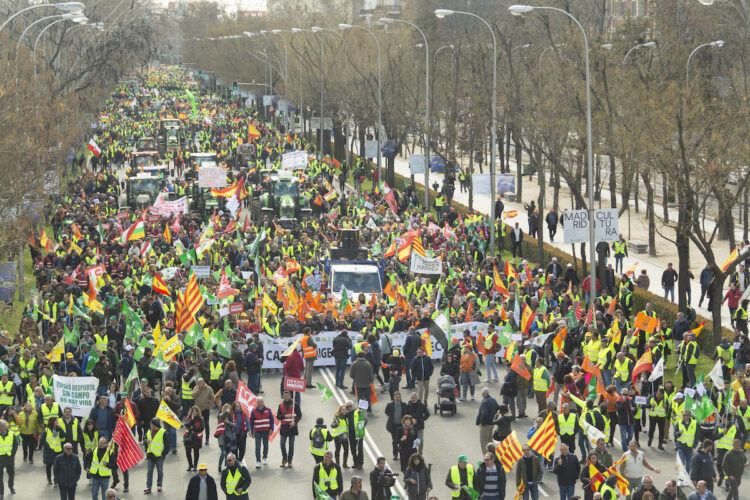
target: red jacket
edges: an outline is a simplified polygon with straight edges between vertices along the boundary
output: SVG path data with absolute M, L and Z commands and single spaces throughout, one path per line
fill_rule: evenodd
M 250 423 L 250 427 L 251 433 L 262 432 L 269 432 L 273 430 L 274 426 L 274 419 L 271 411 L 269 407 L 265 406 L 261 411 L 257 407 L 251 412 Z
M 301 353 L 296 349 L 286 360 L 284 363 L 284 376 L 288 377 L 297 378 L 301 378 L 303 374 L 304 370 L 304 362 Z

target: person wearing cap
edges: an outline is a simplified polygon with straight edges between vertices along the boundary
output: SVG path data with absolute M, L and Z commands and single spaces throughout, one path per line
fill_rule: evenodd
M 234 453 L 229 453 L 226 458 L 226 466 L 222 472 L 220 483 L 222 490 L 225 494 L 227 500 L 249 500 L 248 489 L 252 482 L 250 474 L 246 467 L 239 463 Z
M 343 475 L 340 466 L 334 462 L 332 451 L 326 451 L 322 458 L 322 461 L 316 464 L 313 470 L 312 485 L 312 489 L 314 498 L 318 497 L 317 490 L 324 492 L 334 499 L 338 498 L 343 489 Z
M 157 491 L 161 493 L 164 478 L 163 467 L 165 458 L 169 451 L 169 444 L 166 436 L 166 432 L 162 427 L 160 420 L 154 418 L 150 423 L 150 429 L 145 433 L 147 467 L 147 472 L 146 487 L 143 494 L 150 494 L 152 489 L 154 468 L 157 468 Z
M 463 500 L 471 500 L 471 495 L 462 489 L 463 486 L 474 489 L 474 479 L 475 473 L 474 466 L 468 463 L 468 457 L 463 454 L 458 456 L 456 465 L 451 466 L 446 477 L 445 484 L 451 491 L 451 497 Z
M 218 500 L 218 496 L 216 483 L 213 477 L 208 474 L 208 466 L 204 463 L 202 463 L 197 466 L 197 473 L 190 480 L 188 484 L 185 500 Z

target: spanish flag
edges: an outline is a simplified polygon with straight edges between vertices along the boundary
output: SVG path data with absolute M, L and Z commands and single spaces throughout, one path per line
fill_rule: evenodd
M 259 138 L 261 134 L 254 123 L 249 123 L 248 126 L 248 140 L 247 138 L 248 143 L 250 143 Z
M 164 280 L 158 272 L 153 273 L 152 288 L 154 293 L 166 296 L 171 298 L 171 292 L 166 284 Z

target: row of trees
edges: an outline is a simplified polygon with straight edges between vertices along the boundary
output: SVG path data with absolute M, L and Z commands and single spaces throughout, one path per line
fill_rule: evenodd
M 429 39 L 432 89 L 431 148 L 450 161 L 465 159 L 464 167 L 473 169 L 479 157 L 488 158 L 491 117 L 492 50 L 487 30 L 476 20 L 462 15 L 438 21 L 432 12 L 441 7 L 474 12 L 490 22 L 498 40 L 498 170 L 509 171 L 511 159 L 519 165 L 529 160 L 537 169 L 541 188 L 538 203 L 542 215 L 547 205 L 546 184 L 553 190 L 552 206 L 559 209 L 561 184 L 567 184 L 574 208 L 587 208 L 586 184 L 593 181 L 595 191 L 610 190 L 612 208 L 646 210 L 650 253 L 655 256 L 657 233 L 672 241 L 678 250 L 679 304 L 685 307 L 691 259 L 707 262 L 715 277 L 714 304 L 720 303 L 726 276 L 715 253 L 719 239 L 734 249 L 737 243 L 736 228 L 742 227 L 742 239 L 748 238 L 748 152 L 750 80 L 749 63 L 750 8 L 743 0 L 724 0 L 707 7 L 694 0 L 662 2 L 645 17 L 614 19 L 607 0 L 584 2 L 550 0 L 544 3 L 569 11 L 580 20 L 589 37 L 592 83 L 594 146 L 598 159 L 595 179 L 587 179 L 585 164 L 585 102 L 583 42 L 579 29 L 563 15 L 538 11 L 516 18 L 494 0 L 414 0 L 405 5 L 400 17 L 418 25 Z M 359 30 L 335 33 L 270 33 L 275 29 L 322 27 L 334 30 L 339 22 L 360 23 L 375 30 L 383 49 L 383 132 L 400 146 L 424 135 L 424 49 L 419 34 L 400 24 L 381 27 L 375 22 L 383 13 L 364 20 L 353 15 L 350 1 L 331 2 L 327 10 L 305 11 L 305 1 L 279 0 L 267 18 L 228 17 L 213 3 L 193 3 L 183 19 L 184 57 L 228 80 L 264 79 L 269 65 L 275 89 L 315 116 L 323 71 L 326 115 L 334 117 L 334 152 L 344 151 L 342 128 L 353 122 L 361 142 L 377 122 L 376 51 L 372 40 Z M 724 41 L 723 47 L 704 47 L 692 56 L 689 82 L 686 78 L 686 62 L 694 47 L 716 40 Z M 267 30 L 267 35 L 219 39 L 224 36 Z M 519 167 L 516 186 L 519 199 L 524 195 L 524 181 Z M 715 335 L 720 334 L 720 308 L 714 307 Z M 319 42 L 324 44 L 325 64 L 321 67 Z M 630 48 L 652 41 L 655 47 Z
M 46 27 L 61 18 L 51 18 L 29 29 L 18 46 L 19 37 L 30 24 L 41 18 L 62 13 L 51 7 L 39 7 L 17 17 L 0 34 L 0 121 L 5 124 L 0 139 L 0 254 L 4 260 L 17 260 L 19 269 L 21 301 L 23 298 L 23 247 L 30 234 L 38 230 L 47 202 L 65 180 L 65 164 L 72 152 L 79 150 L 91 131 L 90 126 L 96 119 L 95 113 L 124 75 L 149 61 L 155 53 L 156 31 L 152 22 L 143 22 L 152 7 L 136 2 L 86 1 L 85 15 L 90 19 L 84 27 L 66 19 Z M 0 23 L 30 4 L 23 1 L 5 3 L 0 10 Z M 38 36 L 39 42 L 33 50 Z

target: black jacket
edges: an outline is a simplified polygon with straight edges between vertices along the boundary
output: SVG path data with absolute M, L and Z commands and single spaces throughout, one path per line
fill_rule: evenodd
M 412 378 L 417 381 L 423 381 L 427 380 L 432 376 L 434 369 L 432 361 L 427 355 L 415 357 L 411 365 L 411 370 Z
M 406 409 L 405 414 L 411 415 L 415 419 L 414 428 L 420 430 L 424 429 L 424 422 L 428 419 L 430 415 L 429 411 L 424 403 L 418 400 L 415 403 L 409 402 L 406 405 Z
M 483 461 L 480 466 L 476 470 L 474 481 L 474 489 L 483 494 L 483 492 L 486 476 L 487 466 Z M 502 465 L 499 460 L 495 459 L 495 465 L 497 470 L 499 481 L 499 487 L 500 499 L 504 500 L 505 496 L 506 480 L 506 476 Z
M 478 425 L 492 425 L 496 414 L 499 408 L 497 401 L 491 396 L 487 396 L 482 399 L 476 419 L 475 424 Z
M 241 490 L 245 491 L 244 495 L 234 495 L 234 498 L 241 498 L 248 499 L 249 497 L 247 491 L 252 481 L 248 470 L 243 466 L 235 463 L 233 474 L 238 470 L 241 476 L 239 481 L 234 490 Z M 231 468 L 228 467 L 223 470 L 221 478 L 221 486 L 222 490 L 226 495 L 226 478 Z
M 348 359 L 350 350 L 352 348 L 352 344 L 346 332 L 344 332 L 334 338 L 332 342 L 332 352 L 334 359 Z
M 191 478 L 188 484 L 185 500 L 194 500 L 198 498 L 200 485 L 200 476 L 197 474 Z M 218 495 L 215 481 L 213 477 L 209 475 L 206 476 L 206 481 L 208 500 L 218 500 Z
M 54 477 L 59 487 L 67 488 L 76 486 L 82 472 L 82 467 L 78 455 L 72 454 L 66 457 L 65 453 L 62 453 L 56 457 L 53 464 L 53 469 Z
M 371 493 L 370 500 L 391 500 L 391 488 L 386 485 L 393 479 L 392 472 L 387 468 L 383 471 L 375 467 L 370 473 Z
M 697 483 L 700 480 L 706 481 L 710 484 L 716 476 L 714 465 L 714 460 L 712 455 L 700 449 L 692 458 L 692 464 L 690 474 L 690 479 Z
M 566 457 L 559 456 L 554 459 L 553 473 L 557 475 L 557 479 L 558 485 L 566 486 L 575 485 L 579 477 L 581 471 L 581 467 L 577 456 L 573 453 L 569 453 Z

